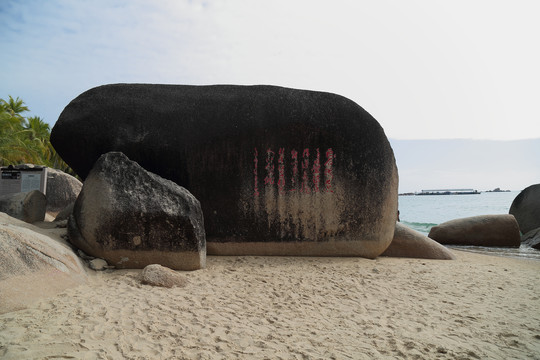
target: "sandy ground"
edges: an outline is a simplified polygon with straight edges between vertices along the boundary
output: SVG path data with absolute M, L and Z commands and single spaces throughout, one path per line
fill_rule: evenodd
M 184 273 L 189 282 L 186 287 L 169 289 L 142 285 L 135 270 L 111 271 L 93 274 L 89 283 L 63 292 L 58 296 L 39 302 L 28 309 L 0 315 L 0 359 L 232 359 L 402 359 L 540 359 L 540 261 L 511 259 L 454 251 L 459 260 L 443 261 L 391 258 L 372 260 L 357 258 L 229 257 L 208 257 L 206 270 Z

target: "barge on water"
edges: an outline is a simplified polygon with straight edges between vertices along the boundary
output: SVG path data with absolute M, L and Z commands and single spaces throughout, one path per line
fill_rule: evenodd
M 478 191 L 473 189 L 438 189 L 434 190 L 423 190 L 419 193 L 416 193 L 416 195 L 471 195 L 478 194 L 482 193 Z

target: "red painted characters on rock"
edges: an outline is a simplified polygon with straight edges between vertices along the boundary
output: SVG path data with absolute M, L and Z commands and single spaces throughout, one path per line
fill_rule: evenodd
M 267 148 L 265 155 L 266 155 L 264 170 L 265 171 L 264 184 L 266 191 L 270 190 L 276 185 L 275 176 L 275 164 L 277 160 L 277 188 L 279 196 L 284 196 L 288 192 L 299 192 L 303 194 L 330 193 L 334 192 L 332 185 L 334 174 L 334 164 L 336 156 L 332 148 L 328 148 L 325 153 L 327 159 L 321 165 L 321 152 L 319 148 L 314 149 L 311 153 L 313 156 L 313 163 L 310 169 L 310 149 L 306 148 L 301 152 L 302 156 L 300 164 L 298 158 L 299 152 L 295 149 L 291 149 L 289 158 L 286 148 L 278 148 L 276 160 L 275 152 L 271 148 Z M 254 197 L 260 197 L 259 180 L 259 154 L 256 147 L 254 150 L 254 167 L 253 171 L 254 177 Z M 324 186 L 321 186 L 321 170 L 324 174 Z
M 267 185 L 273 185 L 274 183 L 274 153 L 271 149 L 267 149 L 267 154 L 265 170 L 266 170 L 266 176 L 264 180 L 264 184 Z
M 325 191 L 333 193 L 334 192 L 332 188 L 333 172 L 333 164 L 335 157 L 335 155 L 332 149 L 333 148 L 329 148 L 326 153 L 325 172 Z
M 257 197 L 260 195 L 258 187 L 258 152 L 256 147 L 254 150 L 254 172 L 253 170 L 254 178 L 254 196 Z
M 285 156 L 285 150 L 284 148 L 280 148 L 278 154 L 278 192 L 281 196 L 285 194 L 285 162 L 284 164 Z

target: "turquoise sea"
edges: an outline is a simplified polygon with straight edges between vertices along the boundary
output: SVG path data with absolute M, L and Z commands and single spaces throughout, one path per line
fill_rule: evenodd
M 475 195 L 445 195 L 399 196 L 399 209 L 401 222 L 411 228 L 427 235 L 432 227 L 443 222 L 459 218 L 481 215 L 492 214 L 507 214 L 514 198 L 519 194 L 519 190 L 509 192 L 485 192 Z M 458 246 L 459 249 L 496 255 L 526 258 L 540 260 L 540 251 L 523 246 L 519 249 L 499 248 L 469 247 Z

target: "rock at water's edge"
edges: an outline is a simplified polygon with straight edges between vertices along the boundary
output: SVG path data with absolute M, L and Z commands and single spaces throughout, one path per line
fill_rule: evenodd
M 519 247 L 521 242 L 520 239 L 519 227 L 515 218 L 511 215 L 502 214 L 500 215 L 483 215 L 451 220 L 438 225 L 431 228 L 428 237 L 442 244 L 451 245 L 466 245 L 490 247 Z
M 520 229 L 523 234 L 530 232 L 532 230 L 540 227 L 540 184 L 535 184 L 526 188 L 520 192 L 513 201 L 509 210 L 510 214 L 514 215 L 519 225 Z
M 540 228 L 536 228 L 528 232 L 521 237 L 522 244 L 534 248 L 538 250 L 540 250 Z

